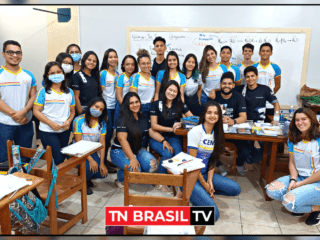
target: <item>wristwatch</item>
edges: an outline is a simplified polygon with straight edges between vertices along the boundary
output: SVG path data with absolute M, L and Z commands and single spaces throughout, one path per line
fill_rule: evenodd
M 165 139 L 163 139 L 161 143 L 163 144 L 164 141 L 168 141 Z
M 237 122 L 235 118 L 234 120 L 234 124 L 238 123 Z

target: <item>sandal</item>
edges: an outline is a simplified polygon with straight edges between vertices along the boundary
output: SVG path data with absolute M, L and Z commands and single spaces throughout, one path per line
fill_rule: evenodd
M 165 185 L 156 185 L 155 189 L 156 189 L 162 192 L 163 193 L 169 194 L 173 193 L 173 190 L 171 189 L 169 189 L 169 187 Z
M 115 185 L 122 190 L 124 190 L 124 186 L 117 178 L 115 181 Z

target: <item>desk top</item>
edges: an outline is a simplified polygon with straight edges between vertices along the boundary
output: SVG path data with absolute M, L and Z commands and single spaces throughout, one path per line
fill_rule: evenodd
M 255 133 L 249 134 L 230 133 L 225 133 L 225 139 L 245 140 L 250 140 L 254 141 L 254 140 L 258 141 L 271 142 L 283 142 L 283 143 L 287 142 L 287 137 L 283 136 L 284 135 L 274 136 L 268 136 L 256 135 Z M 187 136 L 187 134 L 189 130 L 187 130 L 183 128 L 180 128 L 175 131 L 175 133 L 176 135 Z
M 20 189 L 9 199 L 10 197 L 13 193 L 11 193 L 6 196 L 2 199 L 0 201 L 0 209 L 14 201 L 35 188 L 44 182 L 44 180 L 43 178 L 28 174 L 19 172 L 15 172 L 13 175 L 17 177 L 28 179 L 31 178 L 32 180 L 32 185 L 29 185 L 24 187 Z

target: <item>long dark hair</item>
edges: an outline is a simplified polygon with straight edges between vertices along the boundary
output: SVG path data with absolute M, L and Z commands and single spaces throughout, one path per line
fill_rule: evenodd
M 186 63 L 191 57 L 194 58 L 195 62 L 195 66 L 193 70 L 192 71 L 192 75 L 191 75 L 193 79 L 198 79 L 200 73 L 198 69 L 198 65 L 197 58 L 194 54 L 191 53 L 187 55 L 183 63 L 182 73 L 186 75 L 187 72 Z
M 90 55 L 94 55 L 96 57 L 97 61 L 96 67 L 91 71 L 91 76 L 95 76 L 98 86 L 98 96 L 102 96 L 102 91 L 100 81 L 99 64 L 99 59 L 96 53 L 92 51 L 87 51 L 83 56 L 81 60 L 81 72 L 85 67 L 85 62 L 88 58 Z
M 163 105 L 162 115 L 166 121 L 168 117 L 168 107 L 166 106 L 167 100 L 166 94 L 165 93 L 168 88 L 172 85 L 176 86 L 178 92 L 176 97 L 173 101 L 172 103 L 172 107 L 175 107 L 177 115 L 180 121 L 182 114 L 184 104 L 181 99 L 181 96 L 180 87 L 178 83 L 176 81 L 172 80 L 173 81 L 169 81 L 165 87 L 162 95 L 161 98 Z
M 123 101 L 121 105 L 121 112 L 120 116 L 122 119 L 121 126 L 123 126 L 127 128 L 128 132 L 128 141 L 132 151 L 135 155 L 141 149 L 142 145 L 142 134 L 139 127 L 138 120 L 136 120 L 133 114 L 130 110 L 130 99 L 131 97 L 135 97 L 139 100 L 140 104 L 140 108 L 138 114 L 138 119 L 143 118 L 143 116 L 141 112 L 141 102 L 140 98 L 138 94 L 134 92 L 129 92 L 124 96 Z
M 50 62 L 46 64 L 44 73 L 43 77 L 45 89 L 46 93 L 51 93 L 51 91 L 52 81 L 49 80 L 48 76 L 49 70 L 50 72 L 51 67 L 56 66 L 58 66 L 62 71 L 65 77 L 64 69 L 63 71 L 63 69 L 60 64 L 60 63 L 53 61 Z M 61 82 L 60 90 L 65 93 L 69 93 L 70 92 L 68 88 L 67 83 L 66 77 L 64 78 L 66 79 Z
M 118 56 L 117 52 L 114 49 L 110 48 L 105 51 L 102 63 L 100 70 L 100 71 L 104 70 L 108 70 L 109 66 L 108 61 L 108 59 L 110 52 L 115 52 L 117 56 Z
M 206 83 L 206 77 L 208 76 L 209 72 L 209 65 L 207 61 L 207 53 L 209 50 L 213 50 L 216 54 L 217 56 L 217 52 L 214 47 L 210 45 L 206 45 L 203 51 L 202 57 L 200 63 L 200 72 L 202 76 L 202 82 L 205 83 Z
M 162 80 L 160 89 L 160 93 L 163 94 L 164 94 L 164 90 L 165 86 L 167 86 L 169 79 L 169 69 L 170 71 L 168 64 L 168 60 L 170 56 L 172 56 L 176 57 L 177 61 L 177 68 L 176 68 L 178 72 L 182 72 L 181 71 L 179 63 L 179 59 L 178 54 L 174 51 L 170 51 L 167 55 L 167 56 L 165 60 L 165 69 Z M 180 86 L 179 87 L 180 89 Z
M 210 156 L 209 158 L 207 170 L 208 171 L 215 167 L 216 162 L 220 160 L 220 157 L 224 150 L 224 146 L 225 138 L 223 128 L 223 124 L 221 107 L 220 106 L 217 102 L 213 101 L 208 101 L 203 108 L 200 117 L 198 125 L 203 124 L 205 121 L 205 116 L 209 107 L 214 106 L 217 108 L 219 117 L 218 121 L 214 124 L 214 150 Z
M 74 61 L 72 57 L 69 53 L 62 52 L 58 54 L 55 61 L 61 64 L 62 65 L 63 60 L 66 58 L 70 58 L 72 62 L 72 66 L 74 66 Z M 65 75 L 67 80 L 67 84 L 70 89 L 72 84 L 73 74 L 74 74 L 72 70 L 70 73 L 66 73 Z
M 301 141 L 302 141 L 302 139 L 310 141 L 314 139 L 316 139 L 320 137 L 319 123 L 316 117 L 316 114 L 309 108 L 303 107 L 305 108 L 300 108 L 295 111 L 294 114 L 293 118 L 289 126 L 289 132 L 288 134 L 289 142 L 293 142 L 295 144 Z M 306 138 L 302 138 L 302 134 L 300 130 L 297 128 L 296 123 L 296 114 L 299 113 L 304 113 L 309 119 L 311 123 L 311 125 L 306 135 Z
M 134 63 L 135 67 L 133 72 L 132 75 L 138 72 L 139 70 L 137 61 L 134 56 L 130 55 L 126 55 L 123 59 L 121 64 L 121 68 L 122 72 L 125 72 L 124 64 L 125 64 L 126 59 L 130 58 L 134 60 Z
M 89 101 L 87 109 L 86 107 L 84 112 L 85 116 L 85 120 L 88 127 L 89 126 L 91 129 L 90 122 L 92 116 L 90 112 L 90 109 L 94 104 L 98 102 L 102 102 L 103 103 L 105 107 L 102 112 L 98 119 L 100 128 L 104 127 L 103 126 L 102 122 L 105 121 L 107 124 L 108 119 L 107 114 L 107 106 L 105 100 L 101 97 L 95 97 Z

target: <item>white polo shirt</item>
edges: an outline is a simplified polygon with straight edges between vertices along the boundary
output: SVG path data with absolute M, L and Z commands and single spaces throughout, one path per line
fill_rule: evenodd
M 85 114 L 82 114 L 74 119 L 73 124 L 73 133 L 76 134 L 81 134 L 82 136 L 82 140 L 92 141 L 93 142 L 97 142 L 100 140 L 100 136 L 106 135 L 106 124 L 104 120 L 102 123 L 102 127 L 97 121 L 96 124 L 90 128 L 87 124 L 85 120 Z
M 100 83 L 104 88 L 102 95 L 105 100 L 107 105 L 107 109 L 115 109 L 116 101 L 115 88 L 117 76 L 119 75 L 117 71 L 116 71 L 115 75 L 113 75 L 109 72 L 110 71 L 104 70 L 100 72 Z
M 23 109 L 26 105 L 29 100 L 29 96 L 31 87 L 36 87 L 36 82 L 34 76 L 30 71 L 20 68 L 18 72 L 14 73 L 8 70 L 3 66 L 0 69 L 0 99 L 3 101 L 11 108 L 15 111 L 19 111 Z M 8 115 L 0 111 L 0 123 L 8 125 L 21 125 L 20 123 L 16 122 Z M 30 109 L 26 115 L 30 122 L 32 116 L 32 112 Z
M 209 68 L 209 72 L 207 77 L 206 78 L 206 82 L 201 86 L 203 86 L 203 90 L 206 95 L 209 96 L 210 91 L 213 89 L 219 89 L 220 87 L 220 82 L 222 74 L 228 71 L 227 67 L 224 65 L 219 63 L 215 69 L 213 69 Z
M 46 93 L 44 86 L 38 93 L 36 99 L 34 103 L 36 105 L 43 106 L 43 110 L 42 112 L 46 117 L 52 121 L 61 125 L 69 118 L 70 114 L 70 107 L 75 105 L 74 95 L 73 90 L 69 89 L 70 93 L 59 93 L 55 91 L 52 87 L 50 93 Z M 46 132 L 62 132 L 66 130 L 62 128 L 57 131 L 53 130 L 50 126 L 40 121 L 39 130 Z
M 117 88 L 122 88 L 122 97 L 124 97 L 129 91 L 129 79 L 125 73 L 120 74 L 117 78 L 116 87 Z
M 136 73 L 130 77 L 130 88 L 134 88 L 138 89 L 138 94 L 140 98 L 142 104 L 151 103 L 152 98 L 154 97 L 155 89 L 155 80 L 153 76 L 150 76 L 149 79 L 145 79 L 140 73 Z

